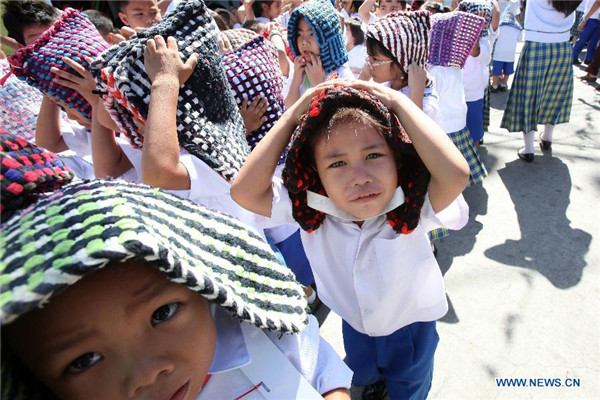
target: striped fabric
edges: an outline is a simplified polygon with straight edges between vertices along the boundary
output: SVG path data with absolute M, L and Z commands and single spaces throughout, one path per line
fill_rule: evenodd
M 478 151 L 471 138 L 467 127 L 466 127 L 456 132 L 448 133 L 448 135 L 456 146 L 464 156 L 469 165 L 470 173 L 469 183 L 466 188 L 481 182 L 488 174 L 486 169 L 481 159 Z
M 537 130 L 537 124 L 550 124 L 554 125 L 568 122 L 570 117 L 573 95 L 573 81 L 572 50 L 569 42 L 555 43 L 541 43 L 527 41 L 524 45 L 501 124 L 501 127 L 513 132 L 527 132 Z
M 96 180 L 68 185 L 16 215 L 2 226 L 0 281 L 2 295 L 0 299 L 0 320 L 2 324 L 9 323 L 20 315 L 42 304 L 60 290 L 75 283 L 84 276 L 110 264 L 136 259 L 151 263 L 173 281 L 181 284 L 226 308 L 239 317 L 261 328 L 286 332 L 299 332 L 305 325 L 307 317 L 305 312 L 306 304 L 303 291 L 288 268 L 280 264 L 267 243 L 256 233 L 234 218 L 215 212 L 152 187 L 115 180 Z
M 448 234 L 450 234 L 448 230 L 444 228 L 439 228 L 428 232 L 428 236 L 430 241 L 434 241 L 445 237 L 450 235 Z

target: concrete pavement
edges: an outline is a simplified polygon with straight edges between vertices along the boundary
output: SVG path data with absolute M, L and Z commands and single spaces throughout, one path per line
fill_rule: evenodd
M 534 163 L 525 163 L 517 158 L 516 151 L 522 144 L 522 136 L 499 128 L 507 94 L 493 94 L 490 129 L 480 150 L 490 176 L 482 184 L 465 191 L 465 197 L 470 206 L 470 220 L 466 227 L 439 242 L 439 263 L 444 275 L 450 311 L 438 324 L 440 340 L 436 356 L 433 384 L 429 399 L 600 399 L 600 239 L 600 91 L 576 79 L 571 123 L 556 127 L 552 150 L 542 153 L 537 144 Z M 345 357 L 339 317 L 323 307 L 317 315 L 322 322 L 321 332 L 341 356 Z M 518 378 L 522 387 L 501 386 L 496 378 Z M 353 389 L 353 399 L 360 399 L 360 389 Z M 574 67 L 576 77 L 585 74 L 581 68 Z

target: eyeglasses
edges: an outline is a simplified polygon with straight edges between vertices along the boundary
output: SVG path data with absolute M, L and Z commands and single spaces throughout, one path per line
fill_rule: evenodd
M 393 62 L 393 60 L 389 60 L 375 61 L 370 58 L 370 56 L 367 56 L 365 59 L 365 63 L 369 65 L 372 69 L 373 68 L 383 65 L 388 64 Z

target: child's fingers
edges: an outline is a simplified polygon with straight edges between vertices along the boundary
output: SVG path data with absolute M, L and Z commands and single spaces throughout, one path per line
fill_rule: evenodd
M 241 110 L 247 110 L 248 108 L 248 100 L 249 99 L 245 98 L 244 99 L 242 102 L 241 106 Z
M 178 50 L 178 47 L 177 42 L 175 38 L 171 36 L 170 35 L 167 39 L 167 41 L 166 46 L 170 49 L 174 49 Z
M 192 71 L 194 70 L 197 65 L 198 61 L 198 55 L 197 53 L 193 53 L 184 64 L 187 70 L 191 72 Z
M 59 69 L 55 67 L 51 67 L 50 71 L 58 76 L 58 77 L 63 78 L 60 80 L 67 80 L 72 82 L 81 83 L 81 78 L 77 76 L 67 72 Z M 60 78 L 55 78 L 55 82 L 58 79 Z
M 88 72 L 82 65 L 75 61 L 67 57 L 62 57 L 62 60 L 68 65 L 76 71 L 80 76 L 84 77 L 87 72 L 88 74 Z
M 154 38 L 154 39 L 156 46 L 156 50 L 158 51 L 166 47 L 166 43 L 163 37 L 158 35 L 157 34 Z
M 156 43 L 154 39 L 148 39 L 146 43 L 145 53 L 151 54 L 156 52 Z

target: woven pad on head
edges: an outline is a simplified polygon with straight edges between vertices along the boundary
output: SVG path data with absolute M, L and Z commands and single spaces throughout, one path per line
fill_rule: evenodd
M 388 14 L 372 23 L 367 26 L 367 36 L 377 40 L 389 51 L 394 55 L 404 72 L 408 72 L 408 68 L 410 64 L 415 63 L 419 66 L 424 68 L 428 57 L 428 40 L 430 28 L 430 12 L 424 11 L 398 12 Z
M 223 69 L 217 41 L 218 29 L 202 0 L 188 0 L 180 3 L 175 10 L 167 15 L 157 24 L 134 35 L 127 41 L 106 51 L 92 64 L 92 70 L 107 108 L 123 134 L 128 137 L 134 147 L 141 148 L 143 144 L 143 132 L 134 122 L 134 117 L 146 122 L 150 97 L 151 85 L 143 63 L 143 53 L 147 40 L 159 35 L 165 38 L 172 35 L 177 41 L 181 57 L 185 62 L 194 52 L 199 55 L 197 67 L 184 85 L 180 88 L 177 109 L 177 130 L 179 142 L 187 151 L 198 157 L 228 180 L 233 178 L 249 154 L 249 148 L 246 142 L 244 124 L 228 85 Z
M 485 23 L 479 37 L 485 37 L 489 35 L 489 28 L 491 21 L 492 16 L 493 8 L 491 0 L 461 0 L 458 4 L 457 10 L 469 13 L 483 17 L 485 19 Z
M 356 108 L 367 112 L 388 129 L 383 135 L 395 154 L 398 171 L 398 185 L 402 187 L 405 195 L 405 203 L 387 213 L 387 221 L 398 234 L 409 234 L 417 226 L 428 185 L 430 175 L 396 117 L 376 98 L 367 92 L 347 87 L 337 87 L 323 91 L 313 99 L 309 109 L 302 117 L 298 126 L 291 139 L 291 145 L 287 155 L 282 177 L 292 203 L 294 218 L 305 231 L 311 232 L 319 228 L 325 220 L 326 214 L 307 206 L 307 190 L 326 196 L 327 195 L 312 161 L 312 149 L 309 143 L 312 136 L 322 131 L 335 112 L 341 108 Z
M 331 72 L 338 68 L 348 61 L 348 56 L 343 37 L 341 27 L 339 16 L 330 1 L 325 0 L 314 0 L 310 2 L 304 3 L 295 9 L 290 16 L 288 23 L 287 32 L 288 41 L 293 53 L 294 58 L 300 54 L 297 44 L 298 26 L 299 21 L 302 17 L 312 30 L 317 41 L 320 51 L 320 57 L 325 74 Z
M 245 44 L 249 41 L 257 37 L 262 36 L 253 31 L 243 28 L 237 29 L 229 29 L 221 32 L 221 34 L 225 36 L 229 41 L 231 45 L 234 50 L 240 47 Z
M 265 115 L 267 119 L 260 128 L 247 134 L 247 139 L 251 149 L 255 146 L 275 123 L 283 113 L 284 109 L 283 86 L 283 77 L 279 66 L 276 47 L 262 36 L 258 35 L 249 41 L 223 56 L 223 63 L 228 81 L 239 107 L 246 98 L 249 104 L 258 96 L 262 96 L 267 100 L 268 106 Z
M 0 157 L 1 171 L 0 175 L 1 185 L 0 213 L 2 221 L 7 220 L 15 211 L 36 201 L 40 194 L 52 191 L 72 180 L 75 174 L 53 153 L 38 147 L 15 135 L 0 131 Z
M 95 27 L 85 15 L 77 10 L 67 8 L 51 27 L 47 30 L 34 42 L 29 45 L 18 50 L 8 57 L 12 72 L 21 79 L 50 97 L 55 99 L 78 111 L 82 116 L 91 122 L 91 105 L 76 91 L 58 84 L 52 80 L 58 76 L 51 72 L 49 68 L 54 67 L 72 74 L 79 75 L 72 68 L 62 61 L 61 57 L 67 57 L 87 68 L 90 67 L 84 59 L 87 55 L 93 58 L 109 47 Z
M 433 65 L 454 67 L 462 69 L 465 65 L 466 61 L 478 39 L 481 31 L 485 23 L 485 19 L 476 15 L 458 11 L 447 13 L 439 13 L 431 16 L 431 23 L 432 27 L 430 36 L 429 53 L 429 58 L 428 62 Z

